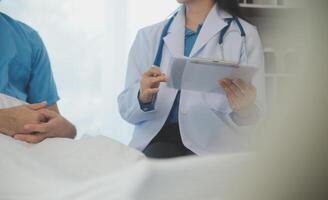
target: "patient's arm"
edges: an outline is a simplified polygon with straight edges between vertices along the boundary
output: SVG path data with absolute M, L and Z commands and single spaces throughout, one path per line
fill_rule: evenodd
M 10 136 L 12 136 L 17 133 L 26 133 L 24 129 L 24 125 L 32 123 L 37 124 L 41 123 L 46 121 L 46 118 L 40 113 L 35 110 L 38 110 L 43 108 L 47 105 L 44 103 L 38 103 L 40 104 L 35 104 L 27 105 L 16 107 L 5 109 L 0 109 L 0 132 Z

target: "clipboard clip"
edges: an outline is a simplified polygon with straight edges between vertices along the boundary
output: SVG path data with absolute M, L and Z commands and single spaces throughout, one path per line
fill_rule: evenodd
M 239 68 L 240 66 L 236 63 L 230 62 L 219 60 L 209 59 L 205 58 L 201 58 L 193 57 L 195 58 L 190 58 L 190 63 L 200 64 L 213 65 L 223 65 L 227 67 Z

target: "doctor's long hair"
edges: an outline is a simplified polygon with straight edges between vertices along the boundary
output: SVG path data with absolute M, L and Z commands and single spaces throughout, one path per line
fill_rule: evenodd
M 238 17 L 242 17 L 242 15 L 240 9 L 238 0 L 215 0 L 215 1 L 220 9 L 221 9 L 227 12 L 233 16 Z

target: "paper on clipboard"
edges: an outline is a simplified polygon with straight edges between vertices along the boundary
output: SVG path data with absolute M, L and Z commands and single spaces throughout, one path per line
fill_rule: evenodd
M 257 68 L 250 66 L 243 65 L 243 66 L 230 63 L 212 60 L 197 58 L 177 57 L 173 57 L 170 61 L 169 65 L 171 69 L 168 76 L 168 87 L 174 88 L 180 90 L 187 90 L 203 92 L 216 93 L 224 93 L 223 89 L 219 86 L 218 81 L 225 78 L 238 79 L 244 80 L 246 82 L 251 82 L 253 78 L 257 71 Z

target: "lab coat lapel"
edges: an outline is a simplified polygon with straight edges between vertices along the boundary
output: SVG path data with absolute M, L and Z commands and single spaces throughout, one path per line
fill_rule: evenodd
M 227 24 L 224 20 L 224 18 L 229 17 L 229 15 L 223 11 L 218 9 L 216 4 L 209 14 L 204 23 L 202 29 L 194 46 L 190 56 L 193 57 L 206 45 L 209 41 L 223 29 Z
M 181 7 L 181 8 L 171 25 L 171 26 L 168 32 L 168 35 L 164 38 L 165 44 L 173 56 L 183 56 L 184 54 L 184 47 L 185 23 L 185 11 L 184 7 Z

